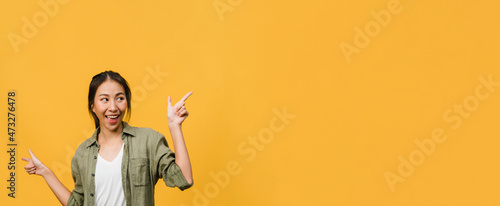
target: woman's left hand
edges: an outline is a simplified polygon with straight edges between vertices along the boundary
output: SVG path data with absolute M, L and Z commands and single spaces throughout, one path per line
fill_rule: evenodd
M 168 121 L 170 126 L 180 126 L 189 114 L 185 106 L 185 102 L 190 95 L 194 92 L 188 92 L 181 100 L 174 105 L 172 107 L 170 95 L 168 98 L 168 106 L 167 113 Z

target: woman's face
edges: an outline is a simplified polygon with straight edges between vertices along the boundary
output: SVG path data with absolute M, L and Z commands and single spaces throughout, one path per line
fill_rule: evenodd
M 101 84 L 98 88 L 95 95 L 94 102 L 92 106 L 92 110 L 96 115 L 100 122 L 100 127 L 102 131 L 104 129 L 115 132 L 119 131 L 122 127 L 122 123 L 123 117 L 126 111 L 127 106 L 127 102 L 125 92 L 123 86 L 122 86 L 114 80 L 108 79 Z

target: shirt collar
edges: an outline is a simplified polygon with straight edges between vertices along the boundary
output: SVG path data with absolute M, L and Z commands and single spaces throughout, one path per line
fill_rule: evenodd
M 127 134 L 133 137 L 134 136 L 136 136 L 136 132 L 134 128 L 124 121 L 122 122 L 123 126 L 123 130 L 121 136 L 123 140 L 125 137 L 124 133 L 125 134 Z M 98 127 L 93 134 L 87 141 L 87 147 L 93 146 L 94 145 L 98 145 L 97 140 L 97 135 L 98 135 L 100 131 L 100 127 Z

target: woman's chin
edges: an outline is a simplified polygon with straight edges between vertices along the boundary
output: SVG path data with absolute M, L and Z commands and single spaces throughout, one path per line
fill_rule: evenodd
M 105 125 L 104 125 L 107 130 L 112 131 L 116 131 L 121 128 L 122 124 L 122 120 L 120 119 L 117 121 L 112 123 L 108 122 L 107 121 Z

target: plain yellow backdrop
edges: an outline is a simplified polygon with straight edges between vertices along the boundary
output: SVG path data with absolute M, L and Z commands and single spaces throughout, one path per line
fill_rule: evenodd
M 189 91 L 195 92 L 187 101 L 188 117 L 183 128 L 194 172 L 194 186 L 186 191 L 168 188 L 160 181 L 155 196 L 157 205 L 460 205 L 500 205 L 498 197 L 499 174 L 500 96 L 500 80 L 499 35 L 500 3 L 493 1 L 464 2 L 460 1 L 386 0 L 356 1 L 262 1 L 252 0 L 166 1 L 110 1 L 41 0 L 37 1 L 5 1 L 1 7 L 0 47 L 1 117 L 0 199 L 3 205 L 58 205 L 57 200 L 41 177 L 26 175 L 21 157 L 28 157 L 28 147 L 47 165 L 52 168 L 63 183 L 72 190 L 70 163 L 76 147 L 93 133 L 92 121 L 86 109 L 86 97 L 91 77 L 105 70 L 115 70 L 127 79 L 133 90 L 133 110 L 130 122 L 133 126 L 150 127 L 166 135 L 169 142 L 166 114 L 166 101 L 169 94 L 176 102 Z M 16 90 L 16 198 L 8 197 L 9 162 L 7 124 L 7 91 Z M 441 144 L 432 139 L 432 132 L 437 128 L 443 130 L 447 138 Z M 433 141 L 423 149 L 414 142 Z M 395 175 L 388 182 L 387 173 Z

